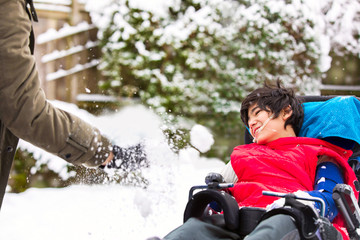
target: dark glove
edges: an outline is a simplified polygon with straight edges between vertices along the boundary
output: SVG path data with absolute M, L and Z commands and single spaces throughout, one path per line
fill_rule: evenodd
M 210 174 L 209 172 L 205 178 L 205 183 L 208 185 L 212 185 L 218 183 L 216 184 L 223 183 L 225 182 L 223 177 L 220 173 L 216 173 L 212 172 Z
M 113 150 L 112 151 L 114 155 L 114 157 L 106 166 L 102 165 L 99 167 L 102 169 L 119 169 L 125 171 L 133 171 L 144 167 L 148 167 L 149 165 L 144 148 L 142 144 L 138 144 L 127 148 L 123 148 L 116 145 L 113 146 Z

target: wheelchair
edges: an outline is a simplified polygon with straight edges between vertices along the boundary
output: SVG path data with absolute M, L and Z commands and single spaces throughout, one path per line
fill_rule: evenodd
M 184 222 L 193 217 L 210 222 L 216 225 L 237 233 L 240 237 L 244 237 L 252 231 L 258 224 L 262 220 L 268 217 L 269 213 L 264 209 L 248 207 L 239 208 L 238 204 L 234 198 L 228 193 L 227 189 L 234 186 L 232 183 L 225 183 L 220 174 L 212 173 L 207 176 L 205 180 L 206 185 L 201 185 L 193 186 L 189 192 L 189 199 L 184 212 Z M 296 223 L 302 239 L 313 239 L 316 231 L 321 231 L 324 221 L 328 220 L 324 217 L 325 205 L 322 199 L 313 197 L 309 198 L 301 198 L 294 195 L 274 192 L 268 192 L 264 191 L 263 194 L 273 196 L 285 198 L 285 206 L 289 206 L 294 209 L 300 209 L 302 217 L 302 223 Z M 359 203 L 354 194 L 353 190 L 349 185 L 343 184 L 337 184 L 333 190 L 332 197 L 339 211 L 345 221 L 346 229 L 351 240 L 360 240 L 360 212 Z M 352 148 L 353 153 L 348 162 L 354 171 L 358 180 L 360 179 L 360 164 L 358 160 L 360 155 L 360 147 L 358 142 Z M 312 210 L 306 208 L 305 205 L 301 206 L 297 205 L 299 198 L 302 200 L 319 202 L 322 207 L 320 213 L 316 213 Z M 301 96 L 300 98 L 304 103 L 309 102 L 323 102 L 333 98 L 336 96 Z M 245 131 L 245 144 L 252 143 L 252 138 L 248 131 Z M 298 221 L 296 213 L 292 216 L 291 214 L 287 213 Z M 355 188 L 360 186 L 355 184 Z

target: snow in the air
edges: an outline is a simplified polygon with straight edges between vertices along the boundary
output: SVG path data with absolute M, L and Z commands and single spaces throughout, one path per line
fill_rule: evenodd
M 144 142 L 151 167 L 143 170 L 143 175 L 149 182 L 148 188 L 135 187 L 109 183 L 92 186 L 84 185 L 76 185 L 59 189 L 52 188 L 40 189 L 32 188 L 20 194 L 6 193 L 0 216 L 0 239 L 15 240 L 25 239 L 30 240 L 64 240 L 96 240 L 145 239 L 152 236 L 163 236 L 182 223 L 183 214 L 187 201 L 189 189 L 194 185 L 203 185 L 207 173 L 220 170 L 225 164 L 218 159 L 204 159 L 196 149 L 190 148 L 183 150 L 177 155 L 171 150 L 162 131 L 164 124 L 161 119 L 150 110 L 140 105 L 126 107 L 117 113 L 107 114 L 97 117 L 93 116 L 71 104 L 55 101 L 54 105 L 73 113 L 99 128 L 116 144 L 123 146 Z M 60 174 L 65 179 L 72 175 L 65 171 L 66 162 L 33 146 L 21 140 L 20 147 L 33 152 L 38 164 L 47 162 L 49 167 Z M 205 151 L 210 148 L 213 143 L 213 138 L 209 130 L 202 126 L 196 124 L 192 130 L 192 145 L 198 149 Z

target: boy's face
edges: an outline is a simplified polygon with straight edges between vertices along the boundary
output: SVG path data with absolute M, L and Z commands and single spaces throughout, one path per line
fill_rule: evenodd
M 287 115 L 291 116 L 291 113 L 284 114 L 283 109 L 276 119 L 273 118 L 273 112 L 268 112 L 259 108 L 256 103 L 249 108 L 248 113 L 249 121 L 248 119 L 248 124 L 250 132 L 253 137 L 255 142 L 259 144 L 265 144 L 273 141 L 279 138 L 284 137 L 288 137 L 288 133 L 284 127 L 287 119 Z

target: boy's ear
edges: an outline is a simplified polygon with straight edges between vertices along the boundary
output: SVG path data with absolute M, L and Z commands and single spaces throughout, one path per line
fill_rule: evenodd
M 284 120 L 286 120 L 291 117 L 291 116 L 293 112 L 291 107 L 290 105 L 288 106 L 283 109 L 282 108 L 281 115 L 282 116 Z

